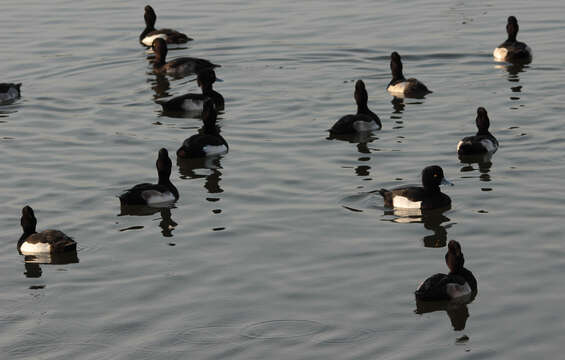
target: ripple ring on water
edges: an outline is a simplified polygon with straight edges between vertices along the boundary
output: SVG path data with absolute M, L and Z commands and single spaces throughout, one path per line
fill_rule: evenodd
M 315 321 L 307 320 L 271 320 L 248 325 L 241 330 L 241 335 L 247 338 L 256 339 L 267 339 L 271 340 L 276 339 L 283 339 L 305 337 L 317 334 L 323 331 L 325 327 L 323 324 Z

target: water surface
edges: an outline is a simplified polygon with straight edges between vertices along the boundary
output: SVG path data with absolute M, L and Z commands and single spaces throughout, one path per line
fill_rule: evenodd
M 21 100 L 0 108 L 1 179 L 0 262 L 2 293 L 0 297 L 0 350 L 10 359 L 186 359 L 314 359 L 558 358 L 562 351 L 565 253 L 562 248 L 565 172 L 562 131 L 563 97 L 563 3 L 558 1 L 448 2 L 295 1 L 277 2 L 170 1 L 153 4 L 158 16 L 157 26 L 181 29 L 196 40 L 168 56 L 198 56 L 220 64 L 216 89 L 226 97 L 226 109 L 218 121 L 231 149 L 227 155 L 209 162 L 177 162 L 173 153 L 201 124 L 198 118 L 165 116 L 154 100 L 198 90 L 192 78 L 159 78 L 152 74 L 145 49 L 136 42 L 143 27 L 143 2 L 4 1 L 0 18 L 3 27 L 1 81 L 23 82 Z M 428 275 L 446 271 L 443 258 L 449 238 L 461 242 L 467 265 L 479 279 L 479 295 L 464 308 L 424 308 L 415 303 L 412 290 Z M 455 186 L 445 190 L 454 201 L 451 210 L 423 217 L 401 217 L 385 208 L 374 189 L 418 182 L 422 167 L 439 163 Z M 49 265 L 25 262 L 16 252 L 21 208 L 28 203 L 36 210 L 39 229 L 59 228 L 79 242 L 78 262 Z M 173 208 L 133 214 L 122 214 L 116 195 L 137 183 L 156 180 L 155 160 L 160 147 L 167 147 L 174 158 L 172 180 L 182 196 Z M 380 116 L 384 128 L 365 138 L 348 140 L 330 139 L 326 130 L 341 116 L 355 111 L 353 92 L 355 79 L 364 79 L 369 96 L 369 107 Z M 492 130 L 502 146 L 492 159 L 478 163 L 461 163 L 454 152 L 458 139 L 475 132 L 474 120 L 477 106 L 488 109 Z M 521 67 L 493 63 L 491 50 L 505 39 L 506 16 L 517 15 L 520 25 L 519 38 L 534 49 L 533 63 Z M 405 75 L 420 78 L 435 92 L 424 99 L 395 100 L 384 90 L 390 78 L 389 55 L 394 50 L 403 55 Z

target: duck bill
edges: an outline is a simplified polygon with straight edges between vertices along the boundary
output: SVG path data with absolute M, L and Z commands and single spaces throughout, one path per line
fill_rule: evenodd
M 444 177 L 441 182 L 441 185 L 447 185 L 454 186 L 454 184 L 446 179 Z

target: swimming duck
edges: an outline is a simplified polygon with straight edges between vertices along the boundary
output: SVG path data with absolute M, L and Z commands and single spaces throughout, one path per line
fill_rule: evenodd
M 195 94 L 191 93 L 175 97 L 167 101 L 161 102 L 157 102 L 162 106 L 164 111 L 202 111 L 204 102 L 207 98 L 212 100 L 214 105 L 217 110 L 224 110 L 224 99 L 222 95 L 214 90 L 213 89 L 213 84 L 216 80 L 216 75 L 213 69 L 207 69 L 198 73 L 197 78 L 197 84 L 202 90 L 202 94 Z
M 333 134 L 351 134 L 359 132 L 378 130 L 381 129 L 382 125 L 378 116 L 369 109 L 367 104 L 368 100 L 368 95 L 363 80 L 358 80 L 355 85 L 354 97 L 357 104 L 357 114 L 345 115 L 336 122 L 329 131 Z
M 464 257 L 459 242 L 451 239 L 448 244 L 448 251 L 445 256 L 445 260 L 450 272 L 447 274 L 438 273 L 428 278 L 418 286 L 415 293 L 416 298 L 420 300 L 429 301 L 454 300 L 466 298 L 477 293 L 477 281 L 472 272 L 464 267 Z
M 198 58 L 184 57 L 179 58 L 166 62 L 166 56 L 168 51 L 166 41 L 160 38 L 153 40 L 152 48 L 155 53 L 155 58 L 153 66 L 154 73 L 165 73 L 174 76 L 183 76 L 190 73 L 197 73 L 207 69 L 210 69 L 221 66 L 212 63 L 207 60 Z
M 217 114 L 212 100 L 205 101 L 202 116 L 204 125 L 202 129 L 201 133 L 193 135 L 185 140 L 182 145 L 177 151 L 177 156 L 180 158 L 197 158 L 228 153 L 228 145 L 224 138 L 219 133 L 219 131 L 216 125 Z
M 405 186 L 396 188 L 391 190 L 381 189 L 379 192 L 384 199 L 385 206 L 396 208 L 416 209 L 427 210 L 444 208 L 451 206 L 451 199 L 446 194 L 442 193 L 439 186 L 442 184 L 454 185 L 445 179 L 443 171 L 440 166 L 435 165 L 424 168 L 422 172 L 422 181 L 423 187 L 413 186 Z
M 156 184 L 144 183 L 136 185 L 119 196 L 120 200 L 122 206 L 129 205 L 151 205 L 169 203 L 176 201 L 179 197 L 179 194 L 175 186 L 171 183 L 170 178 L 172 163 L 168 155 L 168 151 L 164 148 L 160 149 L 156 163 L 158 174 L 158 183 Z
M 13 101 L 21 96 L 21 90 L 20 92 L 21 83 L 0 83 L 0 103 L 7 103 Z
M 478 131 L 476 135 L 463 138 L 457 145 L 457 153 L 461 156 L 485 154 L 488 153 L 493 154 L 498 148 L 499 143 L 496 138 L 488 131 L 490 124 L 486 109 L 480 106 L 477 110 L 476 124 Z
M 20 238 L 17 244 L 17 248 L 20 253 L 24 255 L 29 255 L 52 254 L 76 251 L 76 242 L 71 238 L 58 230 L 45 230 L 41 232 L 36 232 L 37 219 L 35 217 L 33 209 L 29 206 L 25 206 L 22 210 L 21 225 L 23 229 L 23 233 Z
M 403 74 L 403 67 L 400 55 L 396 52 L 391 52 L 391 58 L 390 65 L 392 76 L 392 80 L 388 83 L 387 91 L 393 95 L 397 96 L 414 97 L 422 97 L 429 93 L 433 93 L 421 82 L 414 78 L 406 79 Z
M 187 35 L 171 29 L 155 29 L 156 16 L 155 12 L 151 6 L 147 5 L 145 8 L 144 20 L 145 18 L 146 27 L 140 35 L 139 39 L 140 43 L 148 47 L 151 47 L 153 42 L 156 38 L 160 38 L 164 39 L 167 43 L 172 44 L 176 44 L 185 43 L 193 39 L 189 38 Z
M 493 54 L 496 61 L 518 62 L 522 61 L 526 62 L 531 61 L 532 56 L 532 52 L 529 46 L 522 42 L 517 41 L 516 39 L 519 28 L 516 17 L 510 16 L 508 18 L 506 28 L 508 36 L 507 40 L 494 49 Z

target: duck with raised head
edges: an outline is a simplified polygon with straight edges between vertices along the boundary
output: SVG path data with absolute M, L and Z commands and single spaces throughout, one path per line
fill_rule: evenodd
M 36 231 L 37 220 L 33 210 L 30 206 L 26 206 L 22 209 L 21 224 L 23 232 L 17 244 L 18 251 L 23 255 L 57 254 L 76 251 L 77 243 L 71 238 L 58 230 L 45 230 L 41 232 Z
M 172 76 L 183 76 L 192 73 L 198 73 L 204 70 L 220 67 L 220 65 L 214 64 L 207 60 L 198 58 L 186 57 L 177 58 L 168 62 L 166 60 L 168 50 L 166 41 L 160 38 L 158 38 L 153 41 L 152 48 L 155 54 L 155 57 L 153 65 L 153 69 L 155 73 L 165 73 Z
M 440 166 L 435 165 L 424 168 L 422 172 L 422 187 L 416 186 L 403 186 L 391 190 L 383 189 L 379 190 L 380 195 L 384 198 L 385 206 L 393 208 L 415 209 L 428 210 L 445 208 L 451 206 L 451 200 L 448 195 L 441 192 L 440 187 L 441 184 L 454 185 L 445 178 L 443 171 Z
M 7 103 L 11 102 L 15 100 L 21 96 L 21 90 L 20 92 L 21 83 L 0 83 L 0 103 Z
M 368 95 L 363 80 L 358 80 L 355 85 L 354 97 L 357 104 L 357 113 L 346 115 L 339 119 L 329 130 L 331 134 L 339 135 L 344 134 L 353 134 L 361 132 L 377 130 L 381 129 L 382 125 L 378 116 L 369 109 L 367 104 L 368 100 Z
M 448 274 L 438 273 L 428 278 L 418 286 L 415 292 L 416 299 L 426 301 L 432 301 L 451 300 L 466 299 L 471 297 L 477 293 L 477 281 L 473 273 L 464 267 L 465 260 L 459 242 L 451 239 L 448 244 L 448 251 L 445 256 L 446 263 L 450 271 Z
M 490 121 L 486 109 L 480 106 L 477 110 L 476 124 L 478 131 L 475 135 L 466 137 L 459 141 L 457 148 L 457 152 L 459 156 L 469 156 L 476 155 L 491 154 L 497 151 L 499 144 L 497 140 L 489 131 Z
M 519 62 L 530 62 L 532 57 L 532 52 L 529 46 L 522 42 L 517 41 L 516 37 L 519 30 L 519 26 L 516 17 L 512 16 L 508 16 L 506 28 L 508 36 L 507 40 L 494 49 L 493 54 L 496 61 Z
M 140 34 L 139 39 L 140 43 L 148 47 L 151 47 L 153 42 L 156 38 L 160 38 L 164 39 L 167 43 L 172 44 L 180 44 L 185 43 L 193 39 L 189 38 L 186 34 L 170 29 L 155 29 L 156 18 L 156 14 L 154 10 L 150 5 L 146 5 L 144 11 L 144 17 L 146 26 L 142 33 Z
M 395 96 L 404 97 L 422 97 L 433 92 L 428 89 L 426 85 L 414 78 L 406 79 L 403 74 L 403 67 L 400 55 L 396 52 L 392 52 L 391 55 L 390 67 L 392 75 L 392 79 L 387 86 L 387 91 Z
M 203 157 L 223 154 L 228 152 L 228 145 L 224 138 L 220 134 L 217 126 L 216 125 L 217 113 L 214 107 L 213 101 L 207 100 L 204 104 L 202 116 L 204 125 L 200 133 L 193 135 L 185 140 L 181 146 L 177 151 L 177 157 L 182 158 L 199 158 Z
M 171 203 L 179 199 L 179 193 L 175 186 L 171 183 L 170 179 L 172 163 L 168 155 L 168 151 L 164 148 L 160 149 L 156 163 L 158 174 L 158 184 L 144 183 L 136 185 L 119 196 L 120 201 L 122 206 L 131 205 L 154 205 Z
M 222 95 L 213 89 L 213 84 L 216 80 L 216 75 L 213 69 L 207 69 L 198 73 L 197 78 L 197 83 L 203 92 L 200 94 L 191 93 L 175 97 L 167 101 L 157 102 L 162 106 L 164 111 L 202 111 L 204 102 L 209 99 L 212 101 L 217 110 L 224 110 L 224 99 Z

